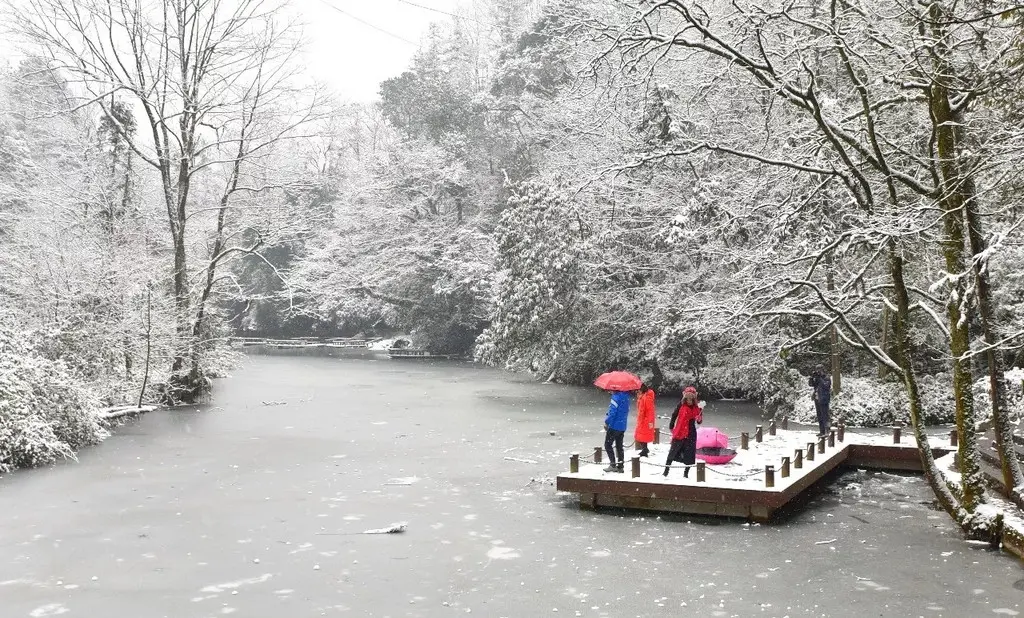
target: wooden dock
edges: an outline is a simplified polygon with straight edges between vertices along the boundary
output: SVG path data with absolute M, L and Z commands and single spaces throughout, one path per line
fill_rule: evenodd
M 314 337 L 305 337 L 289 339 L 276 339 L 245 337 L 232 337 L 229 341 L 231 345 L 244 347 L 259 346 L 282 349 L 329 348 L 354 349 L 364 349 L 380 339 L 336 338 L 322 339 Z
M 907 441 L 899 428 L 894 428 L 891 436 L 868 436 L 850 433 L 841 427 L 820 438 L 812 433 L 777 429 L 773 422 L 766 433 L 760 425 L 752 434 L 740 435 L 736 460 L 723 466 L 711 466 L 698 461 L 685 478 L 682 464 L 674 464 L 668 477 L 663 476 L 667 447 L 653 447 L 651 458 L 632 457 L 623 473 L 603 472 L 601 448 L 595 447 L 592 463 L 583 463 L 577 453 L 570 458 L 570 472 L 557 475 L 556 490 L 578 494 L 583 508 L 613 507 L 711 516 L 738 517 L 764 523 L 832 472 L 843 467 L 866 468 L 901 471 L 922 471 L 918 451 L 912 436 Z M 932 442 L 933 453 L 938 457 L 954 449 L 948 443 Z
M 425 349 L 413 348 L 390 348 L 386 350 L 389 358 L 396 359 L 451 359 L 455 355 L 445 354 L 434 354 Z

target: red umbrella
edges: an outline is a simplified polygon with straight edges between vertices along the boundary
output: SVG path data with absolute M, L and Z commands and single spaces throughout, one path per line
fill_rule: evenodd
M 613 371 L 602 374 L 593 383 L 599 388 L 611 391 L 633 391 L 639 389 L 643 381 L 637 376 L 628 372 L 620 371 Z

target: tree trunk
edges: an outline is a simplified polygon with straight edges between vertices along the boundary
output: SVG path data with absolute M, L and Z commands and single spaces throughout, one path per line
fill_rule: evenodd
M 983 233 L 983 223 L 978 212 L 972 181 L 963 182 L 965 191 L 969 190 L 970 194 L 964 205 L 971 249 L 977 296 L 977 304 L 981 318 L 982 332 L 986 349 L 993 424 L 1000 458 L 1005 494 L 1020 506 L 1024 501 L 1021 493 L 1024 486 L 1024 476 L 1014 447 L 1013 436 L 1014 422 L 1010 419 L 1006 398 L 1006 387 L 1003 377 L 1005 366 L 1002 350 L 998 346 L 998 328 L 987 261 L 984 257 L 987 249 Z
M 830 362 L 833 395 L 839 395 L 842 389 L 841 382 L 841 359 L 840 342 L 837 327 L 833 326 L 830 330 Z M 831 253 L 826 258 L 826 284 L 829 292 L 835 292 L 833 260 Z
M 657 358 L 653 358 L 649 361 L 649 365 L 652 371 L 652 377 L 651 382 L 648 386 L 653 390 L 657 392 L 664 383 L 664 376 Z
M 879 341 L 880 349 L 886 354 L 891 354 L 889 336 L 891 329 L 891 313 L 888 304 L 883 304 L 882 309 L 880 333 Z M 889 375 L 890 371 L 886 365 L 880 363 L 878 371 L 878 379 L 883 380 Z
M 189 317 L 189 294 L 187 273 L 186 250 L 183 231 L 174 235 L 173 241 L 174 257 L 173 290 L 175 305 L 176 332 L 177 338 L 171 372 L 177 375 L 186 364 L 189 354 L 191 331 Z
M 151 354 L 152 338 L 152 285 L 147 285 L 147 308 L 146 351 L 143 378 L 138 397 L 137 406 L 141 408 L 149 378 Z
M 958 459 L 964 482 L 964 508 L 972 512 L 981 499 L 983 489 L 977 457 L 976 422 L 972 386 L 972 363 L 970 357 L 970 338 L 966 311 L 970 305 L 968 299 L 970 291 L 966 283 L 965 234 L 963 223 L 963 204 L 957 189 L 949 183 L 957 181 L 954 158 L 955 138 L 949 119 L 950 109 L 945 88 L 937 83 L 931 89 L 930 108 L 937 136 L 936 144 L 939 167 L 942 178 L 942 195 L 939 202 L 943 210 L 943 224 L 945 237 L 942 244 L 947 272 L 950 278 L 950 290 L 946 308 L 949 325 L 953 388 L 955 401 L 956 423 L 959 434 Z
M 966 474 L 963 476 L 964 504 L 961 505 L 943 479 L 936 465 L 924 428 L 919 390 L 912 362 L 911 352 L 909 295 L 906 286 L 903 273 L 904 263 L 903 257 L 893 248 L 890 252 L 889 260 L 890 274 L 893 282 L 896 302 L 894 347 L 896 361 L 900 368 L 908 397 L 910 418 L 913 432 L 917 442 L 923 470 L 927 481 L 943 508 L 966 530 L 971 519 L 967 505 L 977 503 L 980 497 L 980 486 L 971 484 Z
M 944 214 L 944 223 L 947 236 L 945 250 L 948 272 L 957 279 L 954 288 L 958 294 L 950 301 L 951 349 L 954 365 L 954 379 L 958 410 L 957 423 L 961 438 L 959 450 L 960 464 L 967 480 L 966 469 L 977 469 L 977 441 L 969 358 L 970 346 L 966 316 L 960 306 L 966 307 L 967 286 L 960 283 L 967 274 L 965 255 L 965 222 L 973 253 L 977 257 L 985 250 L 976 208 L 972 176 L 962 168 L 962 154 L 964 139 L 962 113 L 954 112 L 949 100 L 948 81 L 956 77 L 947 59 L 949 52 L 944 43 L 945 30 L 941 24 L 948 19 L 943 4 L 936 2 L 930 6 L 931 28 L 937 42 L 932 51 L 936 78 L 929 90 L 929 107 L 935 134 L 936 152 L 941 192 L 940 201 Z M 1005 412 L 1005 392 L 1002 387 L 1002 368 L 995 345 L 994 320 L 988 276 L 977 258 L 972 260 L 979 306 L 986 343 L 990 344 L 989 371 L 996 439 L 1006 494 L 1011 496 L 1015 487 L 1024 485 L 1024 479 L 1012 442 L 1012 426 Z M 961 391 L 967 417 L 960 418 Z M 970 432 L 968 445 L 965 430 Z

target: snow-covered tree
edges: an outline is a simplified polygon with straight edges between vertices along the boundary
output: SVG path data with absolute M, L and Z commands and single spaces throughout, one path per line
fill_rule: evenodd
M 280 7 L 254 1 L 159 3 L 67 2 L 63 0 L 34 0 L 10 14 L 14 25 L 47 68 L 74 81 L 73 109 L 96 109 L 103 116 L 106 132 L 113 132 L 156 180 L 166 217 L 171 258 L 170 285 L 175 304 L 174 327 L 177 335 L 167 396 L 173 400 L 192 398 L 204 389 L 202 356 L 210 336 L 209 301 L 221 278 L 217 270 L 237 255 L 256 253 L 267 245 L 265 224 L 282 225 L 273 206 L 280 188 L 296 181 L 291 167 L 268 163 L 281 142 L 300 136 L 302 127 L 317 114 L 317 95 L 303 91 L 294 70 L 298 43 L 295 28 L 287 23 Z M 142 128 L 122 122 L 134 117 Z

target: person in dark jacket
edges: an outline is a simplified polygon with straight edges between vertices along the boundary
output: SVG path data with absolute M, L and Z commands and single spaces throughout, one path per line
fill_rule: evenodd
M 831 390 L 832 386 L 831 377 L 826 373 L 823 365 L 818 365 L 810 377 L 808 383 L 813 390 L 812 397 L 814 401 L 819 429 L 819 436 L 827 435 L 830 427 L 830 408 Z
M 606 432 L 605 447 L 609 460 L 609 466 L 605 468 L 605 472 L 624 472 L 624 453 L 623 440 L 626 428 L 630 405 L 630 397 L 626 392 L 616 391 L 612 393 L 608 411 L 605 420 L 604 425 Z
M 702 422 L 702 408 L 697 399 L 697 392 L 694 387 L 690 386 L 684 390 L 683 397 L 674 413 L 670 422 L 670 427 L 672 431 L 672 439 L 663 476 L 668 476 L 672 462 L 681 460 L 686 466 L 684 470 L 684 477 L 688 477 L 689 467 L 695 463 L 697 430 L 696 425 Z

